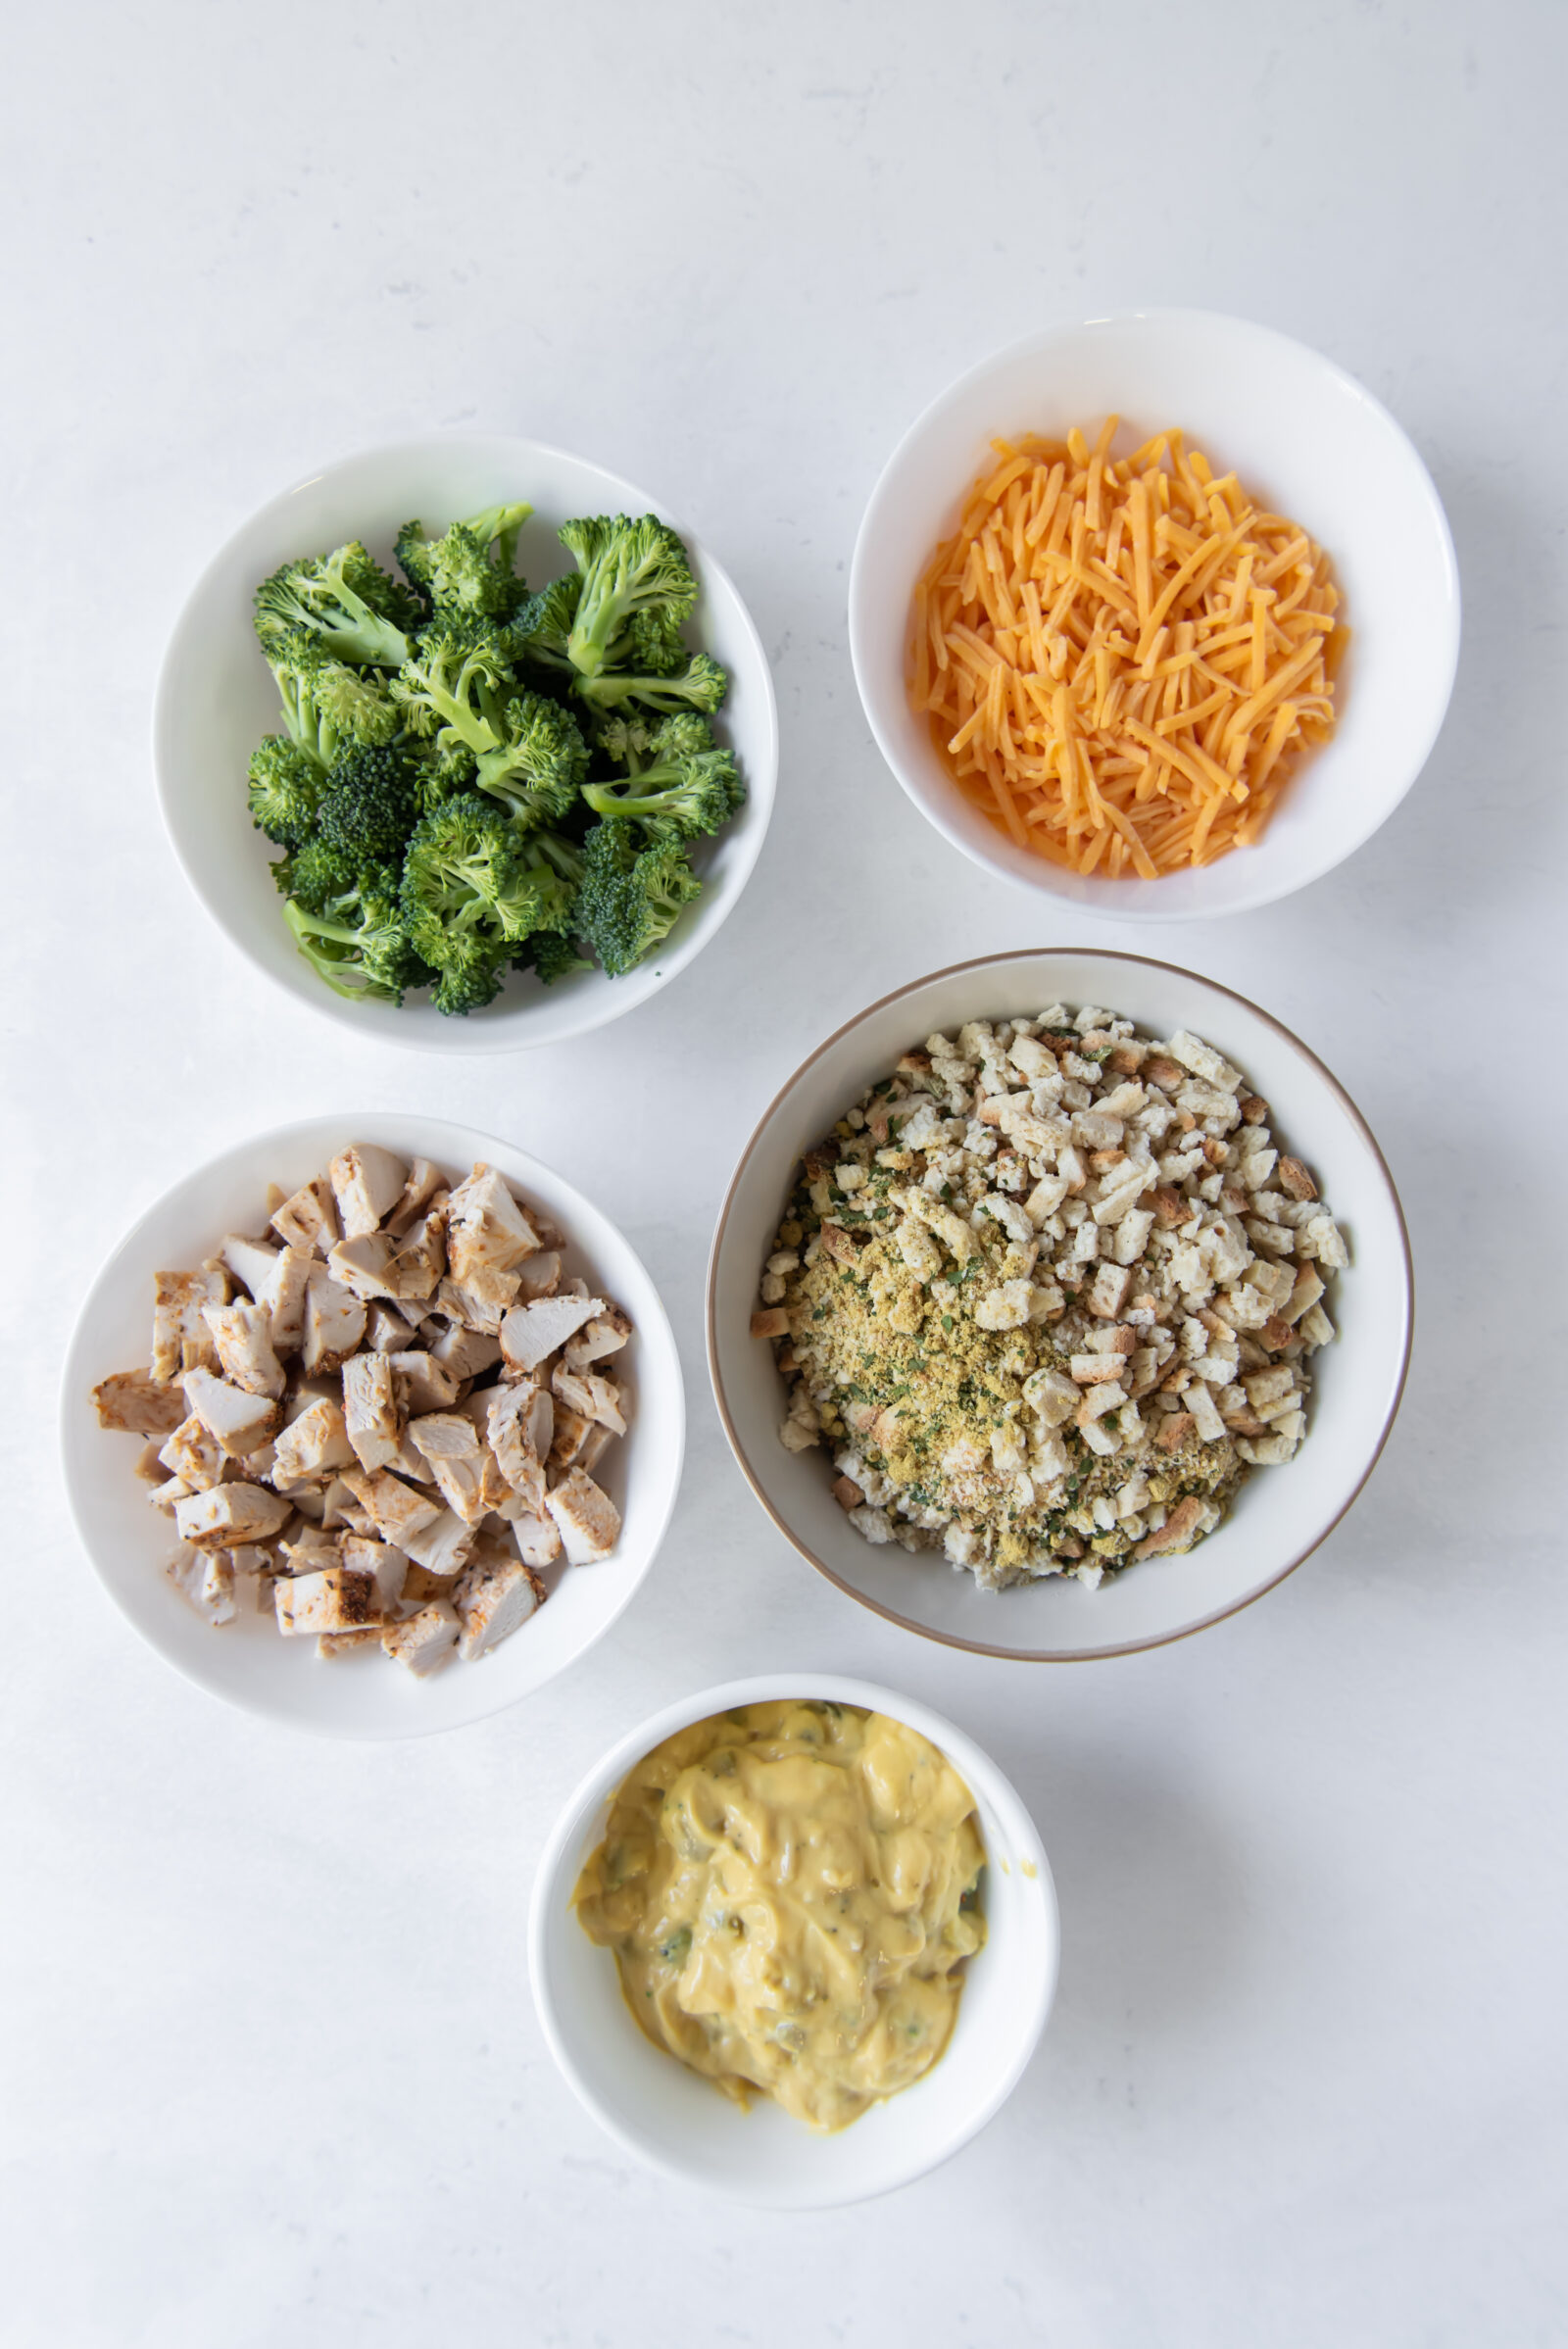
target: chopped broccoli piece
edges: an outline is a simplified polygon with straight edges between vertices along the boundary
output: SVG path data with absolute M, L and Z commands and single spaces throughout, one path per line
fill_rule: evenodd
M 368 867 L 355 889 L 333 896 L 319 908 L 291 896 L 284 906 L 284 918 L 305 957 L 335 992 L 349 998 L 368 998 L 401 1003 L 407 987 L 425 984 L 432 975 L 411 942 L 399 909 L 397 873 L 393 867 Z
M 505 710 L 506 739 L 494 750 L 479 755 L 474 777 L 479 787 L 503 802 L 522 825 L 557 821 L 569 813 L 588 769 L 588 751 L 571 712 L 564 705 L 527 691 L 508 703 Z
M 364 676 L 323 650 L 320 638 L 302 630 L 271 640 L 264 650 L 279 691 L 285 724 L 292 741 L 320 766 L 329 767 L 343 749 L 352 744 L 388 742 L 399 729 L 399 711 L 378 683 Z
M 438 1011 L 451 1016 L 464 1016 L 490 1003 L 502 986 L 507 964 L 506 947 L 475 944 L 437 975 L 431 999 Z
M 530 938 L 513 958 L 513 967 L 534 970 L 543 985 L 549 986 L 576 972 L 594 970 L 594 964 L 580 953 L 569 937 L 557 932 L 542 931 Z
M 249 761 L 248 801 L 254 824 L 276 844 L 293 850 L 302 844 L 312 829 L 327 780 L 320 766 L 293 741 L 283 736 L 265 736 Z
M 711 712 L 721 702 L 727 687 L 727 674 L 707 654 L 694 654 L 682 673 L 606 673 L 579 676 L 575 690 L 596 711 L 619 711 L 630 706 L 659 712 L 685 710 Z
M 477 755 L 498 749 L 505 736 L 499 698 L 512 685 L 506 647 L 494 624 L 480 615 L 442 613 L 420 632 L 391 689 L 411 732 L 425 739 L 433 736 L 439 750 L 449 751 L 461 743 Z
M 568 572 L 525 600 L 514 616 L 507 637 L 514 658 L 541 667 L 565 683 L 574 673 L 566 649 L 582 587 L 581 573 Z
M 256 590 L 256 629 L 265 649 L 276 639 L 302 629 L 318 635 L 325 649 L 341 660 L 398 668 L 410 656 L 407 630 L 417 624 L 418 611 L 408 589 L 373 563 L 362 544 L 355 540 L 328 555 L 284 564 Z
M 630 517 L 622 514 L 567 521 L 558 535 L 576 561 L 583 581 L 566 650 L 577 671 L 590 677 L 634 658 L 639 665 L 660 665 L 659 654 L 667 657 L 672 638 L 678 654 L 680 624 L 696 606 L 697 588 L 681 540 L 652 514 Z M 630 633 L 636 621 L 645 623 L 634 636 Z
M 534 509 L 525 503 L 508 507 L 496 507 L 452 525 L 440 538 L 428 540 L 419 521 L 405 523 L 396 540 L 399 561 L 419 589 L 423 590 L 437 613 L 460 610 L 497 620 L 508 620 L 527 594 L 523 583 L 514 576 L 514 562 L 517 533 Z M 499 560 L 492 561 L 488 549 L 499 541 Z
M 584 872 L 572 922 L 580 941 L 592 949 L 608 975 L 624 975 L 655 951 L 673 927 L 683 907 L 701 895 L 701 887 L 678 845 L 662 842 L 639 851 L 632 826 L 612 820 L 600 822 L 588 833 L 584 845 Z
M 472 959 L 475 947 L 504 954 L 538 929 L 560 927 L 570 906 L 570 890 L 541 854 L 532 853 L 504 812 L 489 800 L 468 794 L 447 801 L 421 819 L 410 839 L 404 864 L 401 903 L 411 938 L 424 958 L 439 970 L 455 972 Z
M 360 862 L 400 859 L 409 837 L 421 813 L 420 768 L 398 748 L 355 748 L 339 759 L 331 769 L 317 816 L 318 835 L 323 844 Z
M 333 899 L 354 893 L 361 875 L 358 860 L 343 857 L 342 852 L 312 836 L 270 867 L 274 884 L 284 896 L 295 899 L 313 912 L 321 912 Z
M 585 785 L 582 796 L 588 806 L 600 816 L 635 819 L 657 837 L 686 839 L 717 832 L 739 808 L 744 796 L 733 759 L 727 751 L 709 749 L 692 755 L 669 751 L 620 783 Z

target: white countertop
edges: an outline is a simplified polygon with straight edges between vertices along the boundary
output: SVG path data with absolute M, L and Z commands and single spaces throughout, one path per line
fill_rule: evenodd
M 17 17 L 5 90 L 9 807 L 1 1004 L 23 1340 L 3 1355 L 12 1486 L 0 1993 L 0 2332 L 19 2349 L 303 2349 L 834 2342 L 1129 2349 L 1544 2344 L 1565 2337 L 1563 1667 L 1568 1622 L 1542 1346 L 1562 1257 L 1546 1182 L 1560 1150 L 1562 623 L 1568 487 L 1560 120 L 1568 17 L 1544 6 L 1003 7 L 324 7 L 151 6 Z M 951 1654 L 880 1624 L 815 1578 L 763 1520 L 729 1458 L 706 1386 L 699 1304 L 708 1233 L 735 1152 L 776 1082 L 840 1018 L 891 985 L 965 954 L 1072 939 L 1166 954 L 1256 997 L 1321 1052 L 1368 1115 L 1401 1186 L 1417 1257 L 1418 1343 L 1405 1407 L 1368 1493 L 1308 1566 L 1232 1623 L 1145 1658 L 1051 1671 Z M 74 1302 L 121 1228 L 194 1159 L 283 1116 L 417 1105 L 508 1134 L 594 1192 L 662 1280 L 686 1361 L 692 1430 L 684 1494 L 662 1561 L 613 1636 L 535 1702 L 444 1739 L 372 1749 L 312 1742 L 220 1709 L 139 1645 L 89 1573 L 58 1493 L 51 1388 Z M 148 773 L 150 689 L 171 620 L 206 555 L 265 495 L 356 444 L 467 420 L 575 447 L 657 490 L 731 566 L 774 660 L 785 744 L 777 815 L 744 908 L 688 974 L 584 1048 L 490 1061 L 364 1047 L 264 985 L 207 923 L 164 844 Z M 1458 542 L 1467 630 L 1451 715 L 1424 779 L 1368 849 L 1294 901 L 1229 923 L 1150 933 L 1061 921 L 956 860 L 897 792 L 862 724 L 845 647 L 846 571 L 860 508 L 893 438 L 960 367 L 1038 322 L 1163 300 L 1250 314 L 1328 351 L 1391 404 L 1434 471 Z M 556 2076 L 529 2005 L 521 1936 L 533 1861 L 564 1792 L 614 1735 L 683 1688 L 791 1662 L 866 1673 L 945 1708 L 985 1741 L 1035 1807 L 1060 1884 L 1065 1970 L 1049 2035 L 1013 2100 L 952 2167 L 880 2206 L 788 2223 L 687 2200 L 622 2159 Z

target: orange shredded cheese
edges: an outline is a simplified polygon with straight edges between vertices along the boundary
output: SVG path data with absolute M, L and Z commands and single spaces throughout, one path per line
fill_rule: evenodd
M 1334 674 L 1347 637 L 1327 557 L 1296 522 L 1263 511 L 1173 430 L 1119 460 L 1110 454 L 1119 419 L 1109 416 L 1092 445 L 1076 428 L 1063 444 L 1031 437 L 992 443 L 999 463 L 973 485 L 956 534 L 937 550 L 914 591 L 907 684 L 961 790 L 1009 839 L 1080 873 L 1158 875 L 1204 863 L 1259 838 L 1302 750 L 1326 740 L 1334 725 Z

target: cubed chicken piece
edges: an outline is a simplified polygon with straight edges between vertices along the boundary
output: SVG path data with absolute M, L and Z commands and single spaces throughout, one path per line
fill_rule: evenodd
M 545 1587 L 536 1572 L 518 1558 L 488 1545 L 466 1569 L 453 1590 L 452 1603 L 462 1626 L 460 1652 L 465 1661 L 475 1660 L 491 1650 L 522 1624 L 545 1601 Z
M 456 1281 L 468 1286 L 481 1271 L 507 1272 L 542 1249 L 540 1232 L 496 1170 L 481 1162 L 451 1196 L 447 1212 L 447 1244 L 450 1268 Z
M 181 1479 L 191 1492 L 204 1492 L 220 1484 L 224 1476 L 225 1456 L 222 1448 L 201 1418 L 192 1413 L 167 1440 L 158 1457 L 172 1477 Z
M 317 1260 L 309 1251 L 290 1246 L 280 1250 L 273 1278 L 266 1297 L 257 1301 L 265 1302 L 270 1312 L 272 1347 L 280 1357 L 299 1353 L 304 1338 L 307 1293 L 310 1273 Z
M 203 1268 L 195 1272 L 162 1271 L 155 1274 L 155 1310 L 151 1364 L 153 1379 L 166 1383 L 198 1366 L 216 1370 L 220 1367 L 216 1342 L 203 1314 L 207 1304 L 222 1305 L 228 1294 L 229 1282 L 220 1267 Z
M 436 1196 L 445 1190 L 445 1177 L 433 1163 L 416 1155 L 408 1174 L 402 1196 L 383 1220 L 383 1228 L 395 1238 L 404 1234 L 420 1218 Z
M 503 1316 L 515 1297 L 517 1276 L 514 1274 L 490 1273 L 477 1277 L 474 1286 L 463 1286 L 448 1278 L 441 1282 L 434 1300 L 435 1309 L 468 1330 L 489 1337 L 499 1333 Z
M 230 1233 L 222 1241 L 219 1251 L 220 1259 L 254 1303 L 265 1301 L 275 1273 L 280 1250 L 277 1247 Z
M 625 1435 L 626 1423 L 621 1406 L 619 1390 L 613 1380 L 587 1370 L 574 1371 L 562 1362 L 552 1373 L 552 1390 L 559 1400 L 580 1414 L 618 1435 Z
M 226 1554 L 182 1548 L 167 1565 L 165 1573 L 186 1601 L 215 1628 L 233 1620 L 236 1614 L 233 1569 Z
M 517 1297 L 519 1302 L 529 1302 L 553 1295 L 560 1285 L 562 1262 L 559 1250 L 550 1248 L 526 1259 L 516 1267 L 518 1282 Z
M 143 1483 L 156 1485 L 164 1481 L 166 1473 L 159 1458 L 160 1447 L 157 1442 L 149 1441 L 144 1443 L 137 1456 L 133 1469 L 134 1476 Z
M 376 1622 L 369 1625 L 329 1635 L 318 1634 L 315 1652 L 318 1660 L 338 1661 L 350 1654 L 372 1648 L 379 1650 L 385 1634 L 383 1623 Z
M 324 1259 L 340 1236 L 336 1206 L 328 1180 L 319 1176 L 294 1194 L 272 1212 L 270 1224 L 284 1244 L 312 1257 Z
M 470 1418 L 465 1411 L 432 1414 L 410 1422 L 410 1441 L 427 1463 L 432 1477 L 448 1504 L 466 1524 L 477 1525 L 491 1506 L 485 1484 L 484 1463 L 489 1456 Z
M 373 1530 L 370 1518 L 343 1478 L 335 1477 L 327 1484 L 322 1494 L 322 1527 L 328 1531 L 339 1532 L 344 1530 L 368 1536 Z
M 563 1471 L 580 1462 L 587 1444 L 596 1431 L 595 1422 L 558 1398 L 555 1405 L 553 1438 L 548 1459 L 550 1468 Z
M 456 1401 L 463 1375 L 421 1349 L 412 1348 L 405 1351 L 395 1351 L 388 1357 L 393 1376 L 395 1396 L 402 1411 L 410 1418 L 440 1410 Z
M 343 1481 L 348 1484 L 382 1539 L 405 1549 L 412 1556 L 418 1555 L 412 1545 L 417 1535 L 443 1513 L 438 1501 L 416 1490 L 387 1469 L 371 1471 L 349 1471 Z
M 229 1381 L 249 1394 L 277 1398 L 284 1392 L 285 1376 L 271 1343 L 270 1314 L 267 1307 L 247 1302 L 227 1305 L 206 1304 L 202 1314 L 213 1336 L 221 1369 Z
M 502 1359 L 502 1345 L 497 1337 L 470 1330 L 453 1321 L 445 1325 L 434 1323 L 427 1325 L 425 1333 L 429 1354 L 448 1369 L 460 1381 L 473 1377 Z
M 565 1346 L 565 1359 L 569 1369 L 580 1370 L 624 1348 L 632 1333 L 630 1320 L 619 1307 L 612 1304 L 586 1324 Z
M 402 1605 L 409 1608 L 425 1604 L 431 1599 L 449 1596 L 461 1566 L 450 1575 L 439 1576 L 411 1561 L 409 1565 L 402 1592 Z
M 327 1260 L 327 1270 L 332 1279 L 367 1303 L 378 1298 L 395 1299 L 398 1293 L 390 1278 L 391 1245 L 379 1231 L 341 1241 L 331 1251 Z
M 400 1298 L 421 1302 L 432 1297 L 447 1268 L 445 1238 L 445 1208 L 435 1206 L 419 1217 L 394 1247 L 387 1275 L 390 1292 Z
M 382 1639 L 383 1651 L 418 1677 L 425 1677 L 448 1660 L 457 1644 L 462 1625 L 449 1601 L 438 1597 L 413 1616 L 385 1632 Z
M 521 1514 L 511 1523 L 512 1535 L 523 1563 L 536 1569 L 544 1568 L 556 1562 L 563 1553 L 562 1535 L 553 1518 L 547 1512 L 533 1513 Z
M 485 1393 L 487 1440 L 508 1484 L 535 1510 L 543 1510 L 545 1492 L 544 1463 L 549 1456 L 554 1431 L 554 1403 L 550 1393 L 535 1381 L 525 1380 L 499 1385 Z
M 326 1533 L 321 1527 L 306 1523 L 295 1527 L 276 1546 L 285 1572 L 298 1576 L 318 1571 L 342 1563 L 339 1535 Z
M 350 1533 L 340 1542 L 341 1559 L 345 1567 L 369 1575 L 372 1582 L 376 1610 L 380 1614 L 389 1616 L 401 1599 L 410 1564 L 407 1554 L 395 1545 Z
M 189 1495 L 192 1489 L 180 1477 L 171 1477 L 164 1481 L 150 1485 L 145 1497 L 150 1505 L 169 1515 L 172 1515 L 178 1503 Z
M 353 1239 L 376 1231 L 382 1219 L 403 1198 L 409 1171 L 407 1163 L 377 1145 L 352 1146 L 331 1160 L 327 1173 L 335 1196 L 343 1239 Z
M 465 1562 L 475 1539 L 476 1529 L 452 1509 L 441 1509 L 405 1538 L 402 1545 L 412 1561 L 432 1574 L 443 1577 L 456 1574 Z
M 273 1589 L 278 1630 L 287 1637 L 348 1632 L 369 1624 L 376 1618 L 375 1588 L 371 1575 L 341 1565 L 278 1580 Z
M 390 1356 L 412 1347 L 416 1337 L 415 1327 L 394 1305 L 384 1300 L 377 1300 L 370 1305 L 368 1314 L 365 1344 L 369 1349 Z
M 178 1385 L 155 1379 L 148 1371 L 136 1370 L 109 1377 L 91 1391 L 102 1428 L 161 1437 L 172 1434 L 187 1414 L 188 1403 Z
M 356 1455 L 347 1432 L 343 1410 L 329 1396 L 316 1399 L 280 1432 L 273 1446 L 276 1477 L 287 1482 L 353 1465 Z
M 366 1305 L 330 1276 L 323 1267 L 312 1267 L 306 1295 L 302 1359 L 308 1374 L 328 1374 L 336 1370 L 358 1349 L 366 1331 Z
M 603 1490 L 579 1467 L 574 1467 L 547 1496 L 547 1510 L 560 1532 L 568 1562 L 577 1565 L 601 1561 L 611 1555 L 620 1532 L 620 1515 Z
M 362 1352 L 350 1358 L 343 1366 L 344 1417 L 348 1440 L 363 1468 L 375 1469 L 389 1465 L 398 1455 L 402 1422 L 397 1403 L 394 1377 L 388 1356 L 377 1352 Z
M 578 1453 L 576 1463 L 586 1473 L 591 1474 L 610 1444 L 615 1440 L 614 1431 L 601 1423 L 593 1423 L 590 1428 Z
M 289 1499 L 256 1484 L 241 1482 L 227 1483 L 203 1492 L 194 1492 L 174 1505 L 175 1522 L 181 1539 L 195 1546 L 228 1548 L 269 1541 L 288 1521 L 293 1505 Z
M 189 1409 L 198 1416 L 227 1455 L 242 1460 L 270 1443 L 279 1424 L 279 1405 L 270 1395 L 246 1390 L 200 1368 L 184 1374 L 183 1391 Z
M 517 1306 L 506 1314 L 500 1328 L 501 1350 L 510 1374 L 530 1374 L 589 1322 L 606 1311 L 605 1299 L 561 1293 Z

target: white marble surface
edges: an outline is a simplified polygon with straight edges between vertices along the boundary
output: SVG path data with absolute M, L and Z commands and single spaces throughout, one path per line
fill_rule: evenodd
M 1565 2335 L 1562 1574 L 1540 1336 L 1561 1310 L 1547 1193 L 1559 1119 L 1564 391 L 1560 108 L 1568 19 L 1549 5 L 979 6 L 368 6 L 97 5 L 12 16 L 4 88 L 8 811 L 1 1013 L 21 1345 L 4 1350 L 12 1589 L 4 1651 L 0 2334 L 21 2349 L 835 2342 L 1190 2349 L 1549 2343 Z M 763 1522 L 730 1462 L 705 1387 L 699 1297 L 708 1229 L 735 1151 L 775 1080 L 844 1012 L 922 968 L 995 946 L 1052 942 L 1032 902 L 958 865 L 897 793 L 861 724 L 844 643 L 845 573 L 858 512 L 892 437 L 973 356 L 1036 322 L 1156 299 L 1231 308 L 1298 333 L 1363 376 L 1408 426 L 1447 500 L 1465 582 L 1467 634 L 1451 717 L 1424 779 L 1371 847 L 1297 900 L 1156 948 L 1258 997 L 1319 1048 L 1364 1107 L 1402 1185 L 1420 1269 L 1417 1352 L 1404 1410 L 1372 1488 L 1306 1569 L 1232 1624 L 1144 1659 L 1044 1672 L 953 1656 L 879 1625 L 812 1577 Z M 123 1224 L 189 1162 L 258 1124 L 355 1105 L 409 1105 L 502 1129 L 596 1192 L 663 1280 L 687 1362 L 693 1436 L 678 1521 L 644 1595 L 593 1658 L 524 1709 L 442 1740 L 367 1751 L 280 1736 L 191 1691 L 128 1635 L 79 1556 L 57 1492 L 50 1388 L 74 1301 Z M 322 457 L 432 423 L 472 421 L 563 441 L 661 490 L 731 564 L 774 658 L 786 745 L 777 819 L 744 909 L 692 972 L 583 1051 L 490 1062 L 366 1049 L 261 985 L 194 905 L 158 829 L 146 743 L 160 647 L 197 565 L 253 505 Z M 1034 1804 L 1060 1879 L 1066 1962 L 1053 2029 L 1013 2101 L 955 2166 L 881 2206 L 786 2224 L 686 2201 L 618 2158 L 556 2077 L 529 2007 L 520 1939 L 533 1859 L 565 1789 L 618 1729 L 683 1688 L 790 1660 L 873 1674 L 946 1708 L 984 1737 Z

